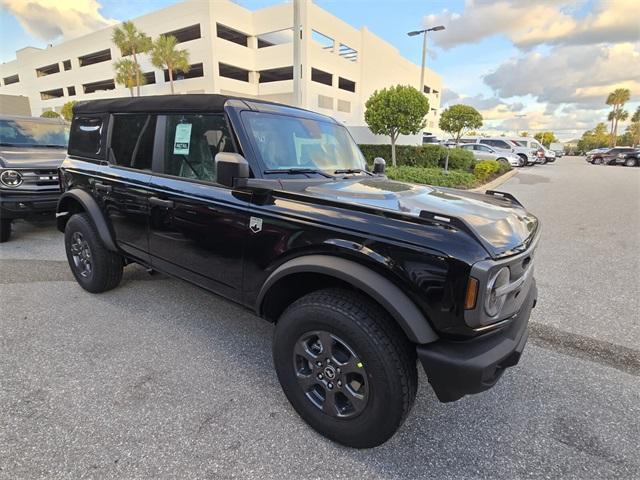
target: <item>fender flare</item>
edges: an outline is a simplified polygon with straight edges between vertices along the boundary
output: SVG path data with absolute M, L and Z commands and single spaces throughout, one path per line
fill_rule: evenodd
M 264 300 L 270 288 L 280 280 L 292 274 L 299 273 L 317 273 L 331 276 L 346 282 L 361 290 L 379 302 L 395 320 L 405 333 L 410 341 L 421 344 L 434 342 L 439 338 L 424 315 L 407 295 L 393 283 L 376 272 L 359 263 L 342 258 L 326 255 L 306 255 L 286 262 L 277 268 L 267 279 L 261 289 L 257 299 L 257 311 L 261 313 Z
M 81 189 L 77 188 L 63 193 L 58 202 L 57 212 L 56 216 L 58 220 L 58 227 L 62 232 L 60 219 L 69 215 L 69 212 L 65 210 L 64 205 L 70 199 L 79 203 L 92 220 L 102 241 L 107 249 L 116 252 L 118 251 L 111 232 L 106 221 L 102 211 L 94 198 L 87 192 Z

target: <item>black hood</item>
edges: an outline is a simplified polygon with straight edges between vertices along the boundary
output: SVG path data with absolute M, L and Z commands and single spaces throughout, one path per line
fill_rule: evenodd
M 347 203 L 351 203 L 399 212 L 410 216 L 419 217 L 423 211 L 446 217 L 455 217 L 462 220 L 478 236 L 491 255 L 499 255 L 517 248 L 526 243 L 538 229 L 538 219 L 516 203 L 505 198 L 454 189 L 413 184 L 389 180 L 383 177 L 333 182 L 310 186 L 304 192 L 308 194 Z
M 62 147 L 0 147 L 0 167 L 4 168 L 37 169 L 55 169 L 59 168 L 66 156 L 66 149 Z

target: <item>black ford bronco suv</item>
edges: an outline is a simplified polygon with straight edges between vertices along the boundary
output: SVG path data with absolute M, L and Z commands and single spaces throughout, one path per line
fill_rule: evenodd
M 346 128 L 327 116 L 283 105 L 216 95 L 178 95 L 82 102 L 75 105 L 67 157 L 59 171 L 63 192 L 58 207 L 58 228 L 64 232 L 67 257 L 74 276 L 83 288 L 96 294 L 118 286 L 125 266 L 133 262 L 187 281 L 243 305 L 274 324 L 273 355 L 277 376 L 293 408 L 318 432 L 342 444 L 362 448 L 383 444 L 399 428 L 415 401 L 419 359 L 438 398 L 445 403 L 492 388 L 507 367 L 517 364 L 526 342 L 528 320 L 537 297 L 532 261 L 541 230 L 538 221 L 510 195 L 492 192 L 481 194 L 390 181 L 382 172 L 384 163 L 377 161 L 372 173 Z
M 2 115 L 0 119 L 0 243 L 8 241 L 11 234 L 11 225 L 14 220 L 23 218 L 34 219 L 45 216 L 53 218 L 60 194 L 58 178 L 58 169 L 65 157 L 67 140 L 66 125 L 62 120 Z

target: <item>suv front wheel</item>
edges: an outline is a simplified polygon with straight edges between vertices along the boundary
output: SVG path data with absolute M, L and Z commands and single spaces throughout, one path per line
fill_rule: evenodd
M 123 273 L 123 259 L 120 255 L 107 249 L 100 238 L 92 221 L 86 214 L 74 214 L 69 220 L 65 228 L 65 246 L 67 258 L 72 272 L 80 286 L 91 293 L 99 293 L 113 289 L 119 284 Z
M 294 302 L 279 319 L 276 327 L 273 346 L 275 368 L 285 394 L 296 411 L 308 424 L 321 434 L 341 444 L 358 448 L 369 448 L 382 444 L 391 437 L 402 424 L 414 403 L 417 389 L 417 376 L 415 350 L 401 331 L 382 308 L 358 293 L 340 289 L 328 289 L 310 293 Z

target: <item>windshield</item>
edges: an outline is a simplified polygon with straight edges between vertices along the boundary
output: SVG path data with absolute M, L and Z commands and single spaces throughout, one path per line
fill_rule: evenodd
M 55 146 L 66 147 L 68 143 L 68 127 L 63 123 L 58 124 L 27 119 L 0 119 L 0 143 L 19 146 Z
M 525 140 L 511 140 L 511 144 L 512 142 L 515 146 L 526 147 L 527 145 L 527 141 Z
M 244 111 L 241 115 L 257 153 L 267 170 L 314 169 L 314 170 L 331 171 L 350 169 L 365 169 L 365 159 L 345 127 L 334 123 L 277 114 Z

